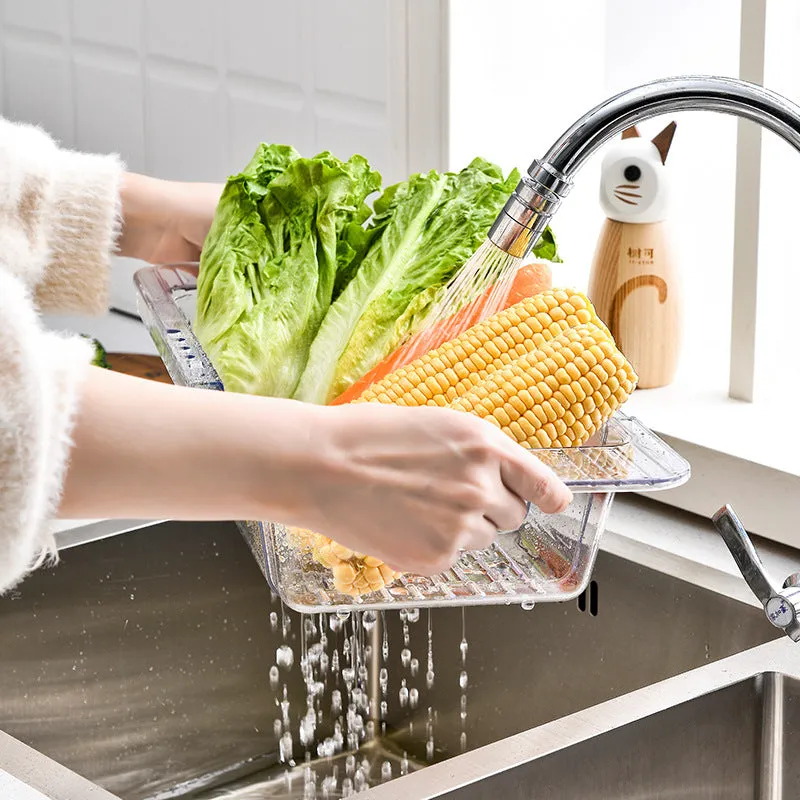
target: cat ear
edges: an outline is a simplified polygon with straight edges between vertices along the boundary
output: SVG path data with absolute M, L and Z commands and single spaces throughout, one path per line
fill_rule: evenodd
M 625 129 L 622 133 L 622 139 L 637 138 L 641 137 L 635 125 Z
M 667 156 L 672 143 L 676 128 L 676 123 L 673 121 L 662 130 L 652 141 L 658 150 L 661 158 L 662 164 L 666 162 Z

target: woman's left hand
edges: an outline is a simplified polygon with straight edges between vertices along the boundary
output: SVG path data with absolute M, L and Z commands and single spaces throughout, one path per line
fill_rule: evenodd
M 126 172 L 123 178 L 121 193 L 123 227 L 119 242 L 119 254 L 153 263 L 198 261 L 205 238 L 210 228 L 223 186 L 219 184 L 173 182 Z

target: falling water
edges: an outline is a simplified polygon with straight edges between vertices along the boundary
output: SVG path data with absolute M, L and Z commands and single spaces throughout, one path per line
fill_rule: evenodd
M 467 717 L 467 698 L 468 676 L 466 669 L 466 659 L 468 651 L 468 643 L 466 635 L 465 608 L 462 606 L 461 612 L 462 616 L 462 638 L 459 646 L 461 657 L 461 671 L 459 675 L 459 686 L 462 692 L 460 698 L 460 721 L 461 725 L 460 742 L 460 748 L 462 752 L 466 750 L 467 746 L 466 721 Z
M 277 696 L 273 731 L 279 746 L 280 761 L 286 766 L 287 796 L 332 800 L 353 795 L 411 771 L 408 755 L 390 761 L 381 749 L 362 749 L 368 742 L 385 735 L 389 719 L 405 717 L 409 735 L 413 737 L 413 719 L 424 699 L 420 676 L 424 674 L 424 685 L 430 693 L 435 683 L 432 612 L 428 611 L 424 637 L 418 644 L 411 628 L 421 619 L 419 608 L 400 611 L 402 648 L 398 639 L 393 662 L 386 622 L 387 613 L 370 611 L 311 615 L 292 619 L 281 603 L 280 613 L 270 613 L 270 626 L 283 636 L 275 651 L 275 662 L 269 670 L 269 684 Z M 466 659 L 468 649 L 464 613 L 462 609 L 462 634 L 459 646 L 460 664 L 457 673 L 460 692 L 460 746 L 465 751 L 468 679 Z M 429 697 L 421 723 L 425 725 L 425 759 L 432 763 L 436 758 L 437 712 Z M 297 669 L 305 685 L 306 703 L 289 694 L 290 676 Z M 371 667 L 372 642 L 376 643 L 378 662 Z M 418 652 L 425 641 L 425 654 Z M 427 669 L 420 670 L 420 660 Z
M 428 611 L 428 634 L 427 661 L 426 684 L 429 690 L 433 688 L 435 678 L 433 658 L 433 644 L 432 621 L 432 613 L 430 609 Z

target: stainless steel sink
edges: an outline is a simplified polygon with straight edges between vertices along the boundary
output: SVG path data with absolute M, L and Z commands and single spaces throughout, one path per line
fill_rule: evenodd
M 759 675 L 676 706 L 471 785 L 437 796 L 451 800 L 494 800 L 498 798 L 526 800 L 532 796 L 547 798 L 580 798 L 584 800 L 620 800 L 624 798 L 689 798 L 697 800 L 797 799 L 800 775 L 800 682 L 776 673 Z
M 686 798 L 693 800 L 795 800 L 800 780 L 800 658 L 795 643 L 776 641 L 498 742 L 485 747 L 471 757 L 463 756 L 397 781 L 395 795 L 382 786 L 366 794 L 372 800 L 384 800 L 400 794 L 420 800 L 479 800 L 545 798 L 579 798 L 586 800 L 628 800 Z M 767 665 L 767 672 L 752 672 L 758 665 Z
M 273 630 L 270 614 L 282 611 L 234 525 L 166 523 L 65 551 L 59 567 L 32 575 L 13 596 L 0 599 L 0 729 L 126 800 L 174 797 L 225 796 L 224 785 L 240 787 L 282 772 L 273 725 L 279 699 L 268 678 L 282 632 Z M 760 610 L 602 552 L 588 594 L 576 603 L 540 606 L 529 612 L 517 607 L 468 608 L 464 617 L 469 646 L 465 667 L 469 676 L 466 728 L 467 748 L 474 749 L 776 638 Z M 398 614 L 386 615 L 389 651 L 387 736 L 373 745 L 426 762 L 426 724 L 431 707 L 435 724 L 436 761 L 461 752 L 460 690 L 462 611 L 444 608 L 431 614 L 436 677 L 430 692 L 424 684 L 427 612 L 410 629 L 412 652 L 421 660 L 417 709 L 399 704 L 402 636 Z M 286 683 L 295 714 L 305 711 L 305 688 L 296 662 Z M 289 612 L 290 640 L 296 651 L 303 620 Z

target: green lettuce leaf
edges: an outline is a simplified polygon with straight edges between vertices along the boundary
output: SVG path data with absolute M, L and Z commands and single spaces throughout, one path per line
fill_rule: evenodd
M 380 187 L 380 177 L 360 155 L 343 162 L 326 152 L 309 159 L 298 157 L 291 148 L 281 151 L 273 146 L 262 146 L 247 169 L 227 182 L 214 222 L 205 244 L 198 278 L 197 335 L 222 378 L 226 390 L 290 398 L 304 369 L 311 344 L 332 301 L 338 282 L 342 291 L 352 277 L 355 262 L 362 258 L 370 239 L 362 226 L 371 213 L 365 198 Z
M 468 167 L 457 173 L 414 175 L 408 181 L 389 188 L 375 203 L 375 225 L 384 227 L 363 259 L 356 274 L 329 310 L 311 347 L 308 362 L 295 394 L 296 399 L 324 404 L 336 397 L 387 355 L 399 340 L 415 332 L 414 327 L 423 324 L 425 308 L 414 308 L 410 316 L 405 312 L 420 295 L 427 300 L 429 309 L 434 294 L 424 295 L 428 290 L 441 288 L 466 261 L 485 239 L 487 231 L 520 178 L 516 170 L 505 180 L 500 168 L 482 159 L 475 159 Z

